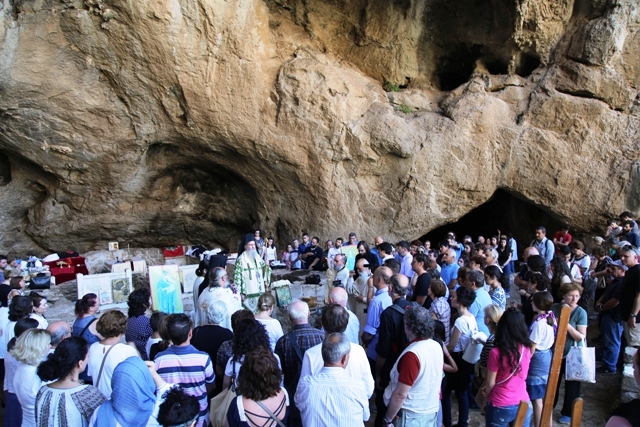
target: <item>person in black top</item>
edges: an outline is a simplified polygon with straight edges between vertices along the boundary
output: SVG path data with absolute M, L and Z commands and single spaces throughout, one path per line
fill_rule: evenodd
M 432 276 L 426 271 L 427 256 L 423 254 L 416 254 L 413 259 L 412 264 L 412 268 L 417 277 L 413 294 L 413 301 L 417 302 L 420 305 L 427 309 L 431 307 L 432 300 L 428 295 L 430 285 Z
M 313 237 L 311 240 L 311 244 L 304 252 L 301 256 L 305 263 L 305 268 L 308 269 L 319 270 L 322 266 L 323 252 L 322 248 L 318 245 L 319 241 L 319 237 Z
M 399 356 L 409 343 L 404 327 L 404 311 L 411 303 L 405 297 L 409 288 L 409 279 L 401 274 L 394 274 L 390 280 L 389 290 L 393 303 L 382 312 L 380 318 L 380 325 L 378 329 L 379 339 L 375 349 L 377 354 L 375 379 L 376 383 L 376 399 L 377 413 L 375 425 L 379 426 L 383 425 L 383 420 L 386 410 L 383 397 L 384 391 L 390 381 L 390 373 Z
M 620 301 L 620 315 L 623 322 L 625 322 L 624 327 L 625 337 L 627 341 L 627 345 L 636 347 L 640 346 L 640 268 L 638 262 L 637 249 L 627 246 L 619 249 L 622 263 L 628 268 L 621 286 Z
M 223 342 L 227 341 L 233 338 L 233 333 L 228 329 L 219 325 L 225 320 L 227 313 L 227 307 L 225 303 L 221 301 L 213 301 L 204 311 L 205 318 L 201 320 L 206 323 L 194 329 L 192 336 L 191 343 L 195 348 L 208 354 L 211 360 L 215 360 L 219 349 Z M 222 376 L 216 375 L 214 391 L 208 396 L 210 398 L 218 394 L 222 389 Z

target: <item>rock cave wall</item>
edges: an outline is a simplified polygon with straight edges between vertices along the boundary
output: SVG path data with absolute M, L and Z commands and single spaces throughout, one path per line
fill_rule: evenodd
M 256 226 L 283 242 L 304 231 L 326 237 L 354 230 L 363 236 L 385 235 L 388 239 L 415 238 L 459 219 L 503 190 L 544 209 L 583 232 L 598 229 L 609 215 L 627 209 L 640 215 L 640 100 L 640 13 L 635 0 L 421 0 L 241 0 L 0 0 L 0 206 L 0 252 L 20 254 L 76 247 L 80 252 L 102 247 L 112 239 L 141 248 L 192 242 L 235 247 L 241 234 Z

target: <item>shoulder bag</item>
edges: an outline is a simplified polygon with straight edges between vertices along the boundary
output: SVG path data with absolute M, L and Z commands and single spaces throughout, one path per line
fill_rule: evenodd
M 587 347 L 586 340 L 583 339 L 580 343 L 583 345 L 578 346 L 578 341 L 574 343 L 566 357 L 566 362 L 565 381 L 576 381 L 592 383 L 596 382 L 595 349 L 594 347 Z
M 233 369 L 231 381 L 231 385 L 210 400 L 210 419 L 212 427 L 224 427 L 225 422 L 229 408 L 237 396 L 235 384 L 235 362 L 232 355 L 232 363 Z
M 462 359 L 467 362 L 471 364 L 477 363 L 480 358 L 482 352 L 483 344 L 472 338 L 478 333 L 478 328 L 476 324 L 476 327 L 472 334 L 472 337 L 466 347 L 463 354 Z

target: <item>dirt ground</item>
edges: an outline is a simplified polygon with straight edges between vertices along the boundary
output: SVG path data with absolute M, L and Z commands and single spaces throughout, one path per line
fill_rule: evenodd
M 597 374 L 595 384 L 582 383 L 581 388 L 581 395 L 583 402 L 582 426 L 588 427 L 605 426 L 611 412 L 620 402 L 620 395 L 622 374 Z M 485 419 L 479 410 L 470 410 L 469 427 L 485 427 Z M 589 320 L 588 334 L 588 346 L 594 346 L 593 339 L 599 336 L 597 320 Z M 557 422 L 560 415 L 564 393 L 564 387 L 561 383 L 558 403 L 553 414 L 554 426 L 563 426 Z M 457 399 L 452 395 L 452 418 L 454 425 L 457 420 Z M 520 300 L 514 285 L 511 288 L 512 294 L 508 302 Z M 375 414 L 372 412 L 372 417 L 365 425 L 369 427 L 374 427 Z

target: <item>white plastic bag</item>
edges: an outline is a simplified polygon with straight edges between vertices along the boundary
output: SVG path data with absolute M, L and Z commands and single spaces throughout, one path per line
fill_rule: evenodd
M 586 347 L 586 340 L 582 340 L 582 346 L 578 346 L 577 341 L 571 348 L 566 358 L 566 363 L 565 380 L 570 381 L 576 381 L 592 383 L 596 383 L 596 372 L 595 347 Z

